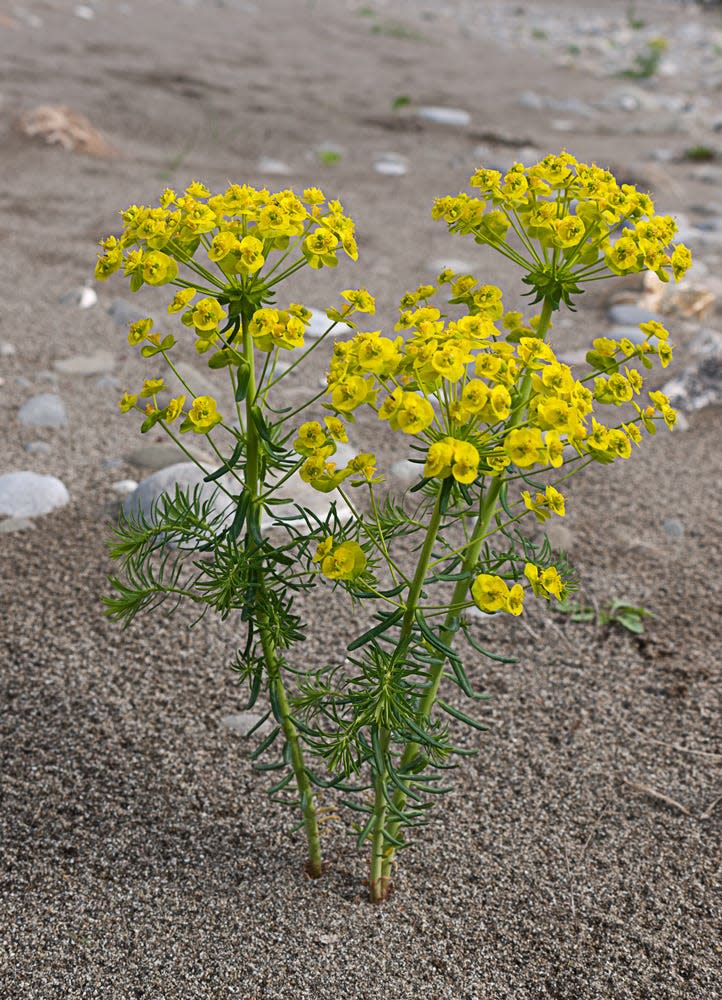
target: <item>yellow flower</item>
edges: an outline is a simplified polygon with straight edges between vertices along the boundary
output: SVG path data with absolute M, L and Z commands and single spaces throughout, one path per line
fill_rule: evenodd
M 265 258 L 263 255 L 263 243 L 254 236 L 246 236 L 240 242 L 238 249 L 237 269 L 240 274 L 245 275 L 254 274 L 262 268 L 265 262 Z
M 226 317 L 226 314 L 216 299 L 207 297 L 198 301 L 194 307 L 191 316 L 193 325 L 197 331 L 203 333 L 214 332 L 217 330 L 219 322 Z
M 322 561 L 331 551 L 333 547 L 333 536 L 327 536 L 323 541 L 318 544 L 315 554 L 312 559 L 314 563 Z
M 124 413 L 127 412 L 136 406 L 138 399 L 138 395 L 125 392 L 118 404 L 120 411 Z
M 515 616 L 519 616 L 523 610 L 524 591 L 522 585 L 517 583 L 510 588 L 504 610 L 509 613 Z
M 545 498 L 546 506 L 555 514 L 561 517 L 565 516 L 565 499 L 562 493 L 558 491 L 555 487 L 548 485 L 545 491 Z
M 504 442 L 504 450 L 513 463 L 520 468 L 527 468 L 540 461 L 540 457 L 544 452 L 541 431 L 537 428 L 515 428 L 510 431 Z
M 324 422 L 329 433 L 334 440 L 340 442 L 344 443 L 348 442 L 348 435 L 345 427 L 340 419 L 336 417 L 325 417 Z
M 168 307 L 168 313 L 171 314 L 181 311 L 186 308 L 197 293 L 195 288 L 180 289 L 175 295 Z
M 341 412 L 350 412 L 365 402 L 371 401 L 375 395 L 371 382 L 357 375 L 353 375 L 339 381 L 332 390 L 332 404 L 335 409 Z
M 466 383 L 462 391 L 461 400 L 466 411 L 475 415 L 480 413 L 488 403 L 490 395 L 489 388 L 485 383 L 478 379 L 473 379 Z
M 509 589 L 506 583 L 501 577 L 490 574 L 480 574 L 475 579 L 471 587 L 471 593 L 476 606 L 484 612 L 491 613 L 503 610 L 506 606 L 510 595 Z
M 619 457 L 626 459 L 631 456 L 631 442 L 627 435 L 621 429 L 610 429 L 607 436 L 608 444 L 608 450 Z
M 451 472 L 451 467 L 454 460 L 454 439 L 448 437 L 441 441 L 434 442 L 429 448 L 423 472 L 424 477 L 429 478 L 435 477 L 442 478 L 446 478 Z
M 671 262 L 674 278 L 678 282 L 692 264 L 692 256 L 690 250 L 683 244 L 678 244 L 674 249 L 671 256 Z
M 299 426 L 298 435 L 293 445 L 295 451 L 300 454 L 309 457 L 323 449 L 325 455 L 331 454 L 334 446 L 328 444 L 325 432 L 320 423 L 316 421 L 310 421 Z
M 142 259 L 142 272 L 143 280 L 151 285 L 159 285 L 171 282 L 178 276 L 178 265 L 174 259 L 161 251 L 153 250 L 144 255 Z
M 162 377 L 158 379 L 153 379 L 145 380 L 140 395 L 141 397 L 146 398 L 154 396 L 164 388 L 164 381 Z
M 354 541 L 345 541 L 338 546 L 328 555 L 323 558 L 321 566 L 322 573 L 328 578 L 334 580 L 353 580 L 361 574 L 367 565 L 366 557 L 360 545 Z
M 453 447 L 453 464 L 451 470 L 453 476 L 456 481 L 466 484 L 473 483 L 477 476 L 480 457 L 478 451 L 470 442 L 455 440 Z
M 170 400 L 166 408 L 165 415 L 166 422 L 171 423 L 177 419 L 182 413 L 186 398 L 185 394 Z
M 352 306 L 354 311 L 372 314 L 375 314 L 375 298 L 364 288 L 358 289 L 349 289 L 342 292 L 341 296 Z
M 471 359 L 467 352 L 452 343 L 447 343 L 434 353 L 431 360 L 434 370 L 448 381 L 455 382 L 462 378 L 466 370 L 466 365 Z
M 192 408 L 188 412 L 186 419 L 181 426 L 181 432 L 190 430 L 199 434 L 206 434 L 223 419 L 217 411 L 216 401 L 210 396 L 199 396 L 194 399 Z
M 555 567 L 552 566 L 544 570 L 539 577 L 539 581 L 544 590 L 549 594 L 554 596 L 559 600 L 561 600 L 564 584 Z
M 152 329 L 153 324 L 153 320 L 148 317 L 129 324 L 128 343 L 135 346 L 144 341 Z
M 395 415 L 398 425 L 402 432 L 411 435 L 416 435 L 427 429 L 433 423 L 435 416 L 434 411 L 430 402 L 422 396 L 410 392 L 403 394 L 401 405 Z
M 556 431 L 548 431 L 544 436 L 547 456 L 547 460 L 552 467 L 557 468 L 563 464 L 563 453 L 564 445 Z

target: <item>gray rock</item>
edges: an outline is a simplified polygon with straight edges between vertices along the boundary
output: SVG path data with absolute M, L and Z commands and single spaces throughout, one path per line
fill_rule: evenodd
M 419 107 L 416 111 L 416 116 L 424 120 L 443 125 L 459 127 L 465 127 L 469 125 L 471 121 L 471 116 L 469 112 L 463 109 L 435 106 Z
M 305 339 L 310 341 L 317 340 L 326 332 L 332 322 L 327 316 L 325 311 L 310 307 L 311 317 L 305 329 Z M 347 329 L 343 324 L 338 324 L 333 331 L 337 335 Z
M 625 338 L 630 340 L 633 344 L 638 345 L 644 343 L 647 339 L 646 335 L 642 332 L 638 326 L 631 326 L 621 325 L 612 327 L 609 332 L 609 337 L 613 339 L 620 340 Z
M 263 156 L 258 160 L 257 167 L 258 171 L 264 174 L 278 176 L 288 176 L 293 172 L 290 166 L 281 160 Z
M 61 298 L 61 304 L 65 305 L 74 306 L 81 309 L 87 309 L 92 307 L 97 304 L 98 298 L 97 294 L 93 288 L 88 286 L 79 286 L 72 289 Z
M 8 534 L 33 529 L 35 526 L 33 521 L 27 518 L 17 517 L 9 517 L 0 521 L 0 534 Z
M 178 376 L 170 368 L 164 368 L 163 375 L 166 387 L 163 393 L 159 394 L 159 398 L 164 401 L 182 394 L 189 396 L 189 391 L 182 382 L 187 384 L 193 397 L 208 395 L 218 398 L 219 382 L 227 382 L 226 372 L 219 372 L 220 380 L 214 381 L 210 368 L 203 371 L 188 362 L 178 361 L 175 365 Z
M 722 357 L 722 333 L 711 329 L 706 328 L 701 330 L 693 339 L 689 345 L 689 349 L 691 353 L 697 356 L 708 357 L 706 356 L 718 357 Z
M 119 480 L 111 484 L 111 488 L 113 492 L 120 496 L 127 496 L 135 490 L 139 485 L 137 481 L 132 479 L 122 479 L 124 480 Z
M 422 473 L 423 466 L 418 463 L 405 459 L 396 461 L 392 464 L 389 470 L 390 477 L 398 483 L 406 485 L 414 482 L 419 479 Z
M 663 530 L 669 537 L 680 538 L 684 536 L 685 532 L 685 526 L 681 520 L 674 518 L 666 520 L 663 524 Z
M 645 307 L 625 303 L 612 305 L 608 312 L 608 317 L 612 323 L 622 326 L 633 326 L 642 323 L 654 320 L 658 320 L 658 315 Z
M 158 443 L 153 443 L 140 447 L 126 456 L 127 462 L 141 469 L 156 471 L 187 461 L 187 457 L 173 441 Z M 186 443 L 187 450 L 203 464 L 209 468 L 213 466 L 214 459 L 196 448 L 191 443 Z
M 153 513 L 155 503 L 164 493 L 174 498 L 177 488 L 189 495 L 199 488 L 202 502 L 213 500 L 213 511 L 222 517 L 219 527 L 223 527 L 231 516 L 235 505 L 234 500 L 221 490 L 222 486 L 230 492 L 241 492 L 238 484 L 229 476 L 223 477 L 219 484 L 205 483 L 204 476 L 208 473 L 189 462 L 181 462 L 159 470 L 142 480 L 137 487 L 124 501 L 122 505 L 124 514 L 132 519 L 141 514 L 147 521 L 154 522 Z M 207 470 L 212 472 L 212 465 Z
M 118 390 L 121 384 L 119 379 L 115 376 L 107 373 L 99 376 L 95 381 L 95 385 L 103 389 Z
M 28 471 L 18 471 L 0 476 L 0 515 L 20 518 L 41 516 L 67 504 L 70 498 L 65 485 L 58 479 L 52 476 L 47 476 Z
M 148 311 L 142 308 L 134 302 L 132 302 L 122 299 L 114 299 L 108 309 L 108 313 L 116 324 L 120 327 L 127 329 L 130 324 L 149 316 Z
M 30 442 L 25 445 L 25 451 L 30 454 L 45 455 L 43 456 L 49 455 L 52 451 L 52 447 L 50 443 L 42 440 L 36 440 Z
M 407 158 L 400 154 L 392 153 L 385 153 L 378 156 L 374 161 L 374 170 L 381 175 L 390 176 L 404 176 L 408 171 L 408 162 Z
M 86 376 L 106 374 L 110 372 L 115 365 L 115 357 L 110 351 L 99 350 L 91 354 L 81 354 L 53 362 L 53 368 L 62 374 L 79 375 Z
M 67 414 L 62 400 L 57 394 L 49 393 L 43 393 L 30 398 L 24 403 L 18 412 L 18 418 L 20 422 L 28 426 L 59 427 L 67 425 Z
M 301 479 L 297 472 L 281 487 L 277 498 L 286 501 L 272 506 L 263 519 L 262 524 L 263 530 L 270 530 L 273 518 L 291 519 L 295 521 L 301 519 L 296 509 L 296 505 L 311 511 L 321 520 L 325 520 L 329 513 L 332 503 L 335 503 L 337 516 L 342 523 L 351 520 L 353 516 L 351 510 L 336 491 L 328 494 L 319 492 Z M 345 465 L 348 459 L 344 459 L 340 450 L 333 458 L 339 466 Z
M 260 723 L 263 716 L 251 711 L 244 712 L 228 714 L 220 719 L 220 724 L 224 727 L 232 730 L 238 733 L 247 739 L 252 729 Z M 273 726 L 273 721 L 269 718 L 258 727 L 253 735 L 262 737 L 270 733 Z
M 14 344 L 7 342 L 2 342 L 0 345 L 0 357 L 8 357 L 15 356 L 16 352 L 16 347 Z

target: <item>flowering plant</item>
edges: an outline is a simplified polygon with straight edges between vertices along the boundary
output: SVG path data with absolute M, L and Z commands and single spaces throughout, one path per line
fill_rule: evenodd
M 642 324 L 640 343 L 601 337 L 592 342 L 584 371 L 576 373 L 556 355 L 549 337 L 554 310 L 573 304 L 584 283 L 645 268 L 677 280 L 691 263 L 688 249 L 671 244 L 676 228 L 672 218 L 656 215 L 650 197 L 563 152 L 528 168 L 516 163 L 506 175 L 480 168 L 470 179 L 481 195 L 438 198 L 432 212 L 455 232 L 491 247 L 516 263 L 540 312 L 529 318 L 504 308 L 500 289 L 449 270 L 401 298 L 399 320 L 392 335 L 357 329 L 358 314 L 374 314 L 374 299 L 365 289 L 345 290 L 322 339 L 345 325 L 353 335 L 335 342 L 324 388 L 304 405 L 284 413 L 273 406 L 273 389 L 319 345 L 305 346 L 304 332 L 311 313 L 301 305 L 271 306 L 275 286 L 301 267 L 334 267 L 341 251 L 356 259 L 352 221 L 318 190 L 272 193 L 234 185 L 216 196 L 196 181 L 181 196 L 165 191 L 159 208 L 133 207 L 124 214 L 124 235 L 104 241 L 96 273 L 102 279 L 122 267 L 136 290 L 144 283 L 177 286 L 168 312 L 179 312 L 211 369 L 226 369 L 236 403 L 233 421 L 220 414 L 216 399 L 187 392 L 161 405 L 162 380 L 150 377 L 138 392 L 123 395 L 121 410 L 142 412 L 142 432 L 157 425 L 181 444 L 184 432 L 205 435 L 220 464 L 204 477 L 228 495 L 233 517 L 218 512 L 199 494 L 162 497 L 151 519 L 122 517 L 111 549 L 125 569 L 105 603 L 111 616 L 128 622 L 142 609 L 185 597 L 226 615 L 239 610 L 246 634 L 235 667 L 250 687 L 249 705 L 263 695 L 274 726 L 254 757 L 281 741 L 275 795 L 295 785 L 309 850 L 308 874 L 322 873 L 317 788 L 333 785 L 362 817 L 356 829 L 359 846 L 371 842 L 370 895 L 375 902 L 387 898 L 397 851 L 407 844 L 406 831 L 424 822 L 430 796 L 461 749 L 452 742 L 449 723 L 485 727 L 454 704 L 451 689 L 478 700 L 457 648 L 460 636 L 481 656 L 503 659 L 477 642 L 466 613 L 522 615 L 526 598 L 563 601 L 575 586 L 563 558 L 525 535 L 520 523 L 530 515 L 540 522 L 565 515 L 564 481 L 589 464 L 625 460 L 660 421 L 672 428 L 676 416 L 662 392 L 647 392 L 642 370 L 669 363 L 672 350 L 665 327 L 656 322 Z M 296 594 L 320 584 L 342 589 L 355 604 L 374 606 L 343 664 L 300 665 L 296 648 L 306 632 L 293 607 Z M 400 500 L 384 493 L 374 454 L 361 451 L 341 467 L 333 460 L 356 415 L 367 411 L 409 444 L 419 479 Z M 161 358 L 180 378 L 172 355 L 175 339 L 145 320 L 131 325 L 129 339 L 148 358 Z M 324 518 L 295 503 L 291 517 L 275 505 L 295 475 L 330 499 Z M 295 423 L 321 396 L 328 416 Z M 289 368 L 278 362 L 294 351 Z

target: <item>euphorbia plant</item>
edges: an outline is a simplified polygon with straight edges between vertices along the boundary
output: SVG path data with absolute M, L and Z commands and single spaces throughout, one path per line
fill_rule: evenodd
M 356 331 L 350 339 L 336 341 L 322 395 L 329 417 L 301 421 L 272 407 L 279 353 L 292 350 L 307 358 L 302 336 L 308 313 L 301 305 L 280 311 L 267 305 L 277 283 L 298 268 L 332 266 L 341 247 L 355 257 L 351 222 L 317 191 L 268 193 L 235 187 L 216 197 L 196 183 L 180 198 L 166 191 L 159 209 L 131 209 L 120 242 L 106 241 L 98 275 L 124 267 L 134 285 L 169 282 L 181 287 L 168 311 L 181 311 L 210 367 L 227 369 L 238 407 L 236 424 L 224 421 L 210 396 L 158 404 L 159 380 L 149 379 L 138 395 L 148 397 L 142 430 L 157 425 L 181 442 L 173 427 L 206 435 L 221 464 L 205 477 L 227 492 L 236 512 L 230 522 L 197 495 L 163 498 L 152 521 L 122 519 L 113 550 L 126 567 L 107 603 L 112 616 L 129 620 L 139 609 L 173 596 L 209 604 L 224 615 L 239 608 L 247 634 L 236 666 L 250 684 L 252 703 L 263 690 L 276 726 L 259 750 L 282 738 L 280 791 L 295 782 L 309 846 L 309 872 L 322 870 L 313 786 L 336 785 L 363 818 L 356 829 L 359 844 L 371 844 L 370 898 L 382 901 L 390 892 L 392 865 L 409 829 L 423 822 L 431 795 L 461 749 L 453 747 L 445 719 L 484 728 L 452 703 L 450 688 L 478 699 L 455 646 L 460 631 L 480 656 L 503 659 L 479 644 L 464 613 L 473 606 L 486 614 L 522 615 L 525 595 L 562 601 L 572 588 L 563 560 L 522 533 L 522 519 L 565 516 L 564 482 L 587 464 L 625 459 L 659 421 L 674 425 L 674 412 L 661 392 L 644 393 L 643 369 L 671 358 L 667 332 L 658 322 L 642 324 L 643 342 L 596 338 L 580 374 L 558 360 L 549 338 L 554 310 L 572 306 L 584 283 L 645 268 L 678 279 L 691 262 L 685 246 L 669 247 L 676 228 L 672 218 L 655 215 L 651 198 L 562 152 L 528 169 L 517 163 L 505 176 L 482 168 L 470 180 L 484 198 L 462 195 L 437 200 L 433 215 L 516 262 L 541 312 L 530 318 L 504 310 L 500 289 L 448 271 L 403 297 L 395 333 Z M 293 610 L 294 593 L 325 582 L 344 590 L 355 603 L 375 602 L 365 628 L 349 642 L 346 663 L 310 665 L 291 658 L 305 631 Z M 340 469 L 332 459 L 356 413 L 366 409 L 407 440 L 419 469 L 418 481 L 400 501 L 384 494 L 374 454 L 362 452 Z M 273 513 L 274 500 L 295 471 L 314 489 L 342 499 L 351 515 L 342 519 L 333 498 L 325 519 L 297 505 L 296 517 Z M 131 326 L 130 340 L 171 365 L 174 340 L 145 322 Z M 350 316 L 375 309 L 368 291 L 345 290 L 343 309 L 329 309 L 330 327 L 356 324 Z M 150 556 L 171 539 L 181 546 L 155 563 Z M 121 409 L 142 409 L 135 394 L 125 394 Z M 349 487 L 362 489 L 363 502 L 352 499 Z M 266 359 L 257 378 L 256 352 Z

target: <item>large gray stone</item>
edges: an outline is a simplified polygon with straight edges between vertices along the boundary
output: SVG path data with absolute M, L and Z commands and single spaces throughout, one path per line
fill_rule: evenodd
M 55 393 L 42 393 L 27 400 L 18 412 L 18 418 L 21 423 L 30 426 L 57 427 L 64 426 L 67 422 L 67 414 L 62 399 Z
M 41 475 L 30 471 L 18 471 L 0 476 L 0 514 L 13 518 L 23 518 L 41 516 L 67 504 L 70 498 L 67 489 L 62 481 L 52 476 Z
M 639 326 L 625 326 L 619 325 L 611 328 L 609 332 L 609 337 L 618 340 L 626 339 L 630 340 L 633 345 L 640 345 L 647 340 L 646 335 L 640 330 Z
M 99 350 L 91 354 L 82 354 L 59 360 L 53 361 L 53 368 L 62 374 L 79 375 L 87 376 L 107 374 L 115 367 L 115 357 L 110 351 Z
M 126 460 L 135 467 L 153 472 L 187 461 L 187 457 L 178 445 L 171 440 L 167 442 L 152 443 L 137 448 L 126 456 Z M 213 467 L 214 459 L 186 441 L 184 445 L 193 457 L 209 468 Z
M 114 299 L 107 311 L 115 323 L 119 326 L 126 329 L 132 323 L 136 322 L 149 316 L 148 311 L 135 303 L 122 299 Z
M 608 315 L 611 322 L 621 326 L 634 326 L 650 321 L 659 319 L 658 315 L 649 309 L 637 305 L 625 303 L 622 303 L 613 305 L 609 308 Z
M 181 462 L 156 471 L 141 481 L 136 488 L 124 501 L 122 505 L 124 513 L 132 519 L 140 513 L 146 519 L 152 522 L 154 506 L 159 498 L 164 494 L 174 497 L 177 488 L 189 495 L 199 486 L 202 501 L 213 499 L 213 510 L 222 515 L 230 516 L 234 503 L 232 499 L 222 492 L 221 487 L 225 487 L 230 492 L 240 492 L 240 487 L 230 476 L 222 477 L 220 484 L 204 483 L 204 477 L 208 473 L 189 462 Z M 213 467 L 209 465 L 208 472 L 213 471 Z

